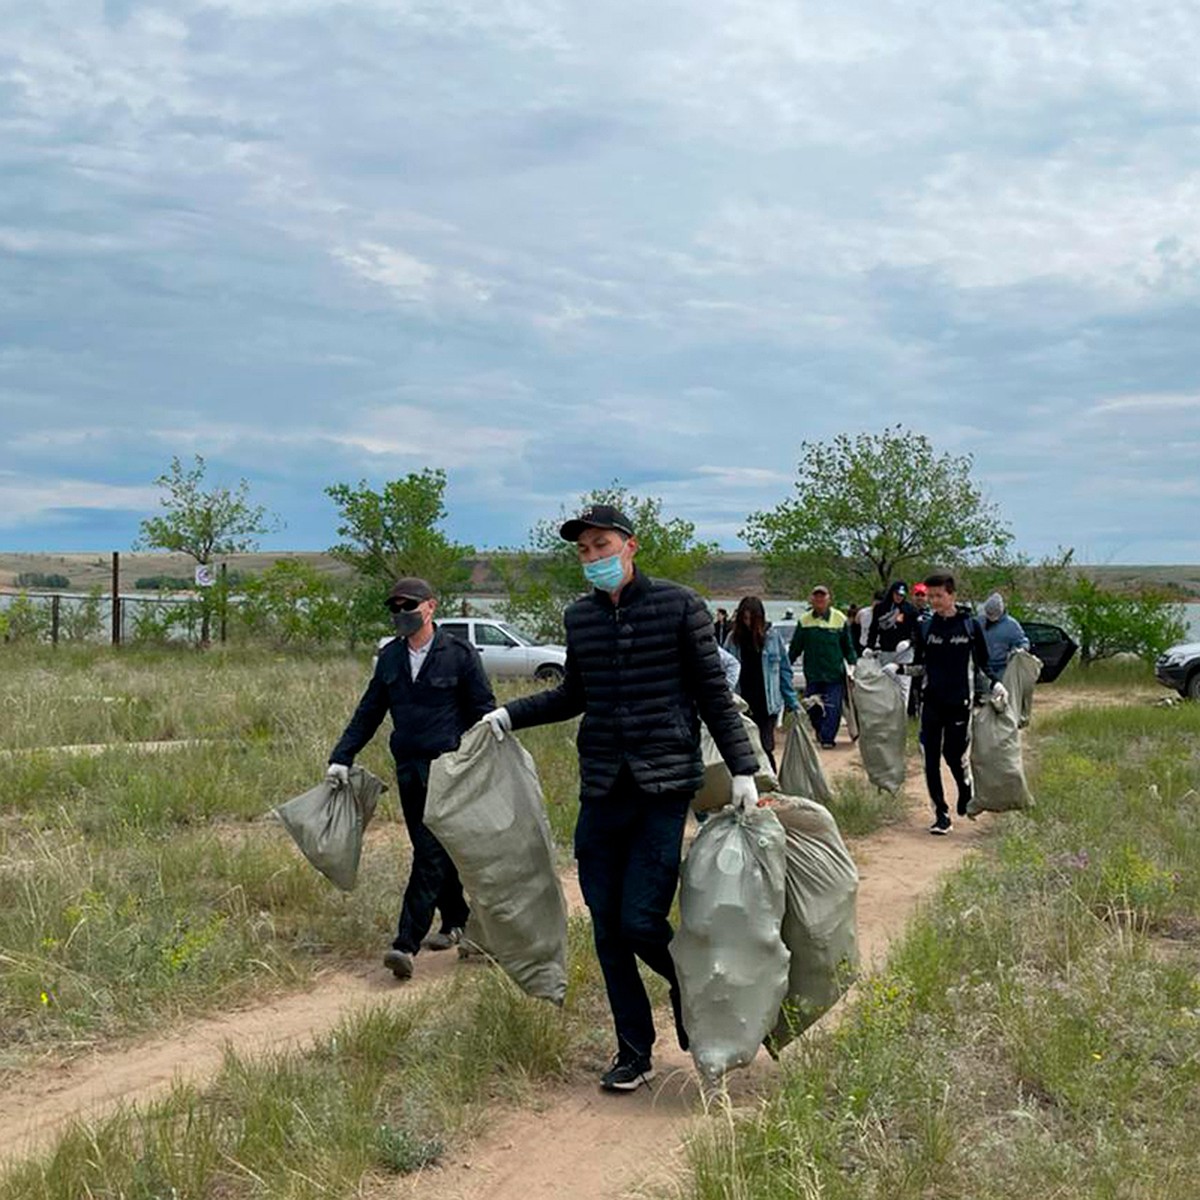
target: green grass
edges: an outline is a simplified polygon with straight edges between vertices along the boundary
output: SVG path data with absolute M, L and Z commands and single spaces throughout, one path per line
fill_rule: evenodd
M 904 818 L 907 806 L 902 793 L 893 795 L 875 787 L 866 780 L 855 775 L 844 775 L 834 780 L 834 801 L 829 807 L 844 837 L 864 837 Z
M 372 957 L 389 942 L 409 861 L 397 826 L 394 781 L 368 834 L 358 889 L 346 897 L 311 869 L 267 811 L 315 783 L 369 676 L 368 659 L 259 651 L 112 650 L 96 647 L 0 647 L 0 744 L 6 784 L 0 818 L 0 1077 L 50 1049 L 69 1052 L 149 1029 L 247 996 L 300 986 L 330 959 Z M 577 810 L 577 768 L 573 740 L 561 726 L 522 735 L 538 761 L 555 836 L 566 849 Z M 386 780 L 393 781 L 386 722 L 359 760 Z M 128 742 L 196 738 L 205 743 L 157 754 L 131 748 Z M 100 755 L 74 756 L 56 752 L 54 746 L 109 743 Z
M 1003 819 L 990 854 L 975 858 L 949 878 L 895 949 L 885 971 L 865 981 L 835 1032 L 805 1039 L 786 1065 L 780 1090 L 759 1112 L 715 1122 L 692 1142 L 690 1196 L 755 1200 L 760 1197 L 1020 1200 L 1031 1195 L 1081 1200 L 1099 1197 L 1180 1200 L 1194 1195 L 1200 1152 L 1194 1133 L 1200 1104 L 1200 706 L 1165 710 L 1148 707 L 1080 710 L 1043 720 L 1033 785 L 1039 804 L 1030 816 Z
M 452 981 L 353 1015 L 311 1049 L 251 1060 L 229 1055 L 218 1078 L 204 1088 L 177 1087 L 166 1099 L 144 1108 L 126 1109 L 94 1125 L 78 1124 L 47 1155 L 12 1169 L 0 1182 L 5 1200 L 77 1200 L 82 1196 L 138 1198 L 269 1197 L 290 1200 L 362 1194 L 362 1188 L 437 1161 L 449 1143 L 476 1130 L 487 1101 L 521 1102 L 535 1083 L 563 1076 L 577 1047 L 577 1023 L 571 1014 L 526 997 L 497 970 L 463 968 Z

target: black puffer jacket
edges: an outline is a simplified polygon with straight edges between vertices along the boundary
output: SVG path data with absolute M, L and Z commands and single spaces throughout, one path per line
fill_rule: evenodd
M 397 762 L 428 761 L 458 746 L 462 734 L 495 707 L 495 700 L 477 649 L 438 628 L 416 681 L 412 679 L 407 640 L 398 637 L 380 651 L 375 671 L 355 712 L 328 760 L 332 763 L 351 765 L 356 754 L 368 743 L 389 710 L 394 724 L 389 745 Z
M 570 605 L 565 614 L 567 657 L 563 682 L 555 689 L 514 701 L 507 706 L 515 729 L 584 715 L 578 738 L 583 798 L 600 798 L 609 792 L 623 763 L 628 765 L 639 788 L 652 793 L 696 791 L 702 779 L 698 719 L 702 717 L 733 774 L 753 774 L 758 765 L 734 705 L 719 658 L 712 621 L 698 596 L 689 589 L 637 573 L 620 594 L 620 604 L 615 609 L 608 594 L 597 590 Z

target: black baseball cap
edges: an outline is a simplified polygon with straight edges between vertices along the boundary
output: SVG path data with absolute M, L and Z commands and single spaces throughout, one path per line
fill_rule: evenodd
M 618 509 L 609 505 L 595 504 L 585 507 L 578 516 L 567 521 L 560 527 L 560 536 L 567 541 L 575 542 L 583 530 L 589 528 L 616 530 L 628 536 L 634 536 L 632 522 Z
M 390 607 L 395 603 L 410 600 L 420 602 L 434 598 L 434 592 L 430 586 L 425 580 L 415 577 L 405 577 L 396 581 L 387 596 L 385 604 Z

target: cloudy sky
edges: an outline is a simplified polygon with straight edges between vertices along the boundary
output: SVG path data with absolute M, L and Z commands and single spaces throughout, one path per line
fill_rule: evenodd
M 126 548 L 158 496 L 150 482 L 175 455 L 204 454 L 214 483 L 249 479 L 254 496 L 287 522 L 270 546 L 319 549 L 334 541 L 335 514 L 322 489 L 336 480 L 381 482 L 429 465 L 449 471 L 450 532 L 481 546 L 520 544 L 532 522 L 614 476 L 732 548 L 747 512 L 787 496 L 801 442 L 901 422 L 976 460 L 977 475 L 1031 554 L 1072 543 L 1085 561 L 1200 562 L 1200 9 L 1190 0 L 1001 0 L 820 3 L 802 0 L 255 0 L 0 0 L 0 547 L 57 550 Z

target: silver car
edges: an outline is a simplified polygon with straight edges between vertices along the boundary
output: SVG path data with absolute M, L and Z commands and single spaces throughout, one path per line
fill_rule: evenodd
M 486 671 L 492 679 L 529 678 L 552 684 L 559 683 L 565 674 L 566 647 L 555 645 L 539 645 L 533 639 L 501 620 L 490 618 L 454 618 L 436 622 L 439 628 L 475 646 L 479 651 Z M 382 638 L 380 648 L 393 639 Z

